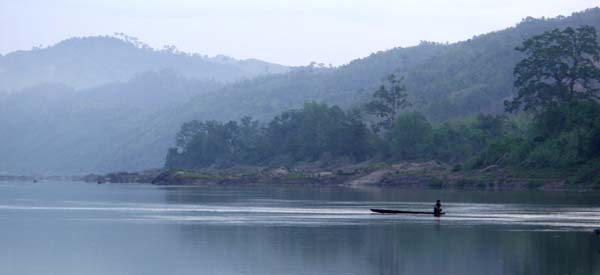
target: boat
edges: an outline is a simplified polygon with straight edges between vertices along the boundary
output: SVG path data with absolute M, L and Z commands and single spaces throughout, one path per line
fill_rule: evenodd
M 369 209 L 373 212 L 383 214 L 422 214 L 435 215 L 437 214 L 433 212 L 421 211 L 411 211 L 401 210 L 383 209 Z M 441 216 L 446 214 L 443 212 L 442 212 L 438 214 Z

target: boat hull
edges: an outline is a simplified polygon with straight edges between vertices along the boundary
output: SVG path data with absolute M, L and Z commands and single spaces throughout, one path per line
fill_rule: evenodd
M 369 209 L 373 212 L 383 214 L 419 214 L 430 215 L 438 216 L 446 214 L 444 212 L 440 213 L 437 215 L 433 212 L 419 211 L 409 211 L 401 210 L 383 209 Z

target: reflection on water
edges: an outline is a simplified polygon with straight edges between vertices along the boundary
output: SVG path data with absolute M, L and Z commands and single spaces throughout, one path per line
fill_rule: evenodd
M 600 239 L 589 232 L 600 225 L 600 193 L 566 193 L 419 191 L 384 189 L 356 189 L 300 187 L 232 187 L 168 188 L 145 185 L 100 185 L 77 183 L 0 183 L 0 274 L 491 274 L 600 274 Z M 439 219 L 425 215 L 383 215 L 370 213 L 368 208 L 393 208 L 411 210 L 430 210 L 437 198 L 442 199 L 447 215 Z

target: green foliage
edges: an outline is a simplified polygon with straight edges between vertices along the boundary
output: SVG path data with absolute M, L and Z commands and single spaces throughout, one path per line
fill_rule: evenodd
M 193 121 L 183 125 L 176 138 L 178 147 L 170 149 L 165 165 L 170 168 L 200 168 L 214 165 L 221 166 L 235 164 L 243 164 L 258 165 L 273 164 L 284 165 L 302 161 L 331 161 L 331 158 L 349 158 L 356 162 L 366 159 L 371 153 L 369 138 L 370 132 L 356 112 L 346 112 L 336 106 L 331 107 L 325 104 L 311 103 L 306 103 L 302 109 L 298 110 L 287 111 L 276 117 L 267 125 L 263 125 L 247 117 L 242 119 L 240 123 L 233 121 L 222 123 L 215 121 L 199 122 Z
M 319 159 L 323 154 L 327 152 L 334 156 L 348 156 L 358 160 L 364 159 L 369 153 L 369 145 L 367 141 L 369 134 L 368 130 L 356 112 L 346 112 L 336 106 L 330 107 L 325 104 L 311 103 L 306 103 L 303 109 L 285 112 L 273 119 L 269 124 L 267 131 L 269 142 L 273 145 L 275 155 L 284 155 L 288 154 L 296 161 L 314 161 Z
M 489 143 L 505 134 L 507 126 L 505 117 L 499 116 L 480 115 L 472 119 L 461 120 L 439 124 L 433 124 L 430 132 L 421 130 L 425 141 L 416 142 L 418 148 L 422 148 L 425 142 L 425 150 L 422 149 L 421 158 L 425 157 L 452 163 L 459 163 L 480 151 Z
M 534 168 L 567 168 L 582 165 L 590 160 L 600 157 L 600 103 L 592 101 L 578 102 L 549 107 L 544 111 L 535 116 L 531 125 L 523 130 L 511 131 L 488 143 L 483 150 L 466 162 L 470 168 L 479 168 L 494 164 Z
M 588 25 L 600 27 L 600 8 L 595 8 L 567 17 L 552 19 L 529 19 L 511 28 L 474 37 L 465 41 L 450 44 L 425 42 L 413 47 L 400 48 L 374 53 L 367 57 L 355 60 L 346 65 L 335 68 L 302 67 L 294 69 L 290 73 L 265 76 L 227 86 L 210 97 L 199 97 L 180 109 L 180 112 L 194 114 L 192 118 L 187 117 L 184 121 L 195 119 L 207 120 L 214 119 L 225 121 L 249 115 L 262 121 L 267 121 L 283 111 L 300 108 L 308 101 L 316 101 L 347 108 L 361 106 L 372 100 L 372 92 L 385 83 L 388 75 L 404 76 L 402 85 L 406 87 L 407 99 L 413 105 L 406 110 L 422 112 L 431 122 L 443 122 L 454 119 L 473 116 L 479 113 L 492 114 L 500 114 L 504 112 L 503 101 L 515 95 L 513 68 L 524 55 L 514 49 L 526 38 L 552 29 Z
M 254 163 L 260 160 L 263 143 L 261 139 L 261 129 L 257 121 L 252 120 L 250 117 L 245 117 L 239 122 L 231 121 L 227 123 L 223 123 L 216 121 L 210 121 L 202 122 L 194 121 L 183 124 L 176 138 L 177 148 L 171 148 L 168 153 L 166 162 L 166 166 L 170 168 L 197 168 L 212 165 L 227 166 L 236 163 L 246 164 L 247 163 Z
M 591 26 L 583 26 L 575 29 L 569 27 L 563 30 L 555 29 L 535 36 L 525 41 L 521 47 L 516 47 L 518 51 L 525 53 L 526 57 L 518 63 L 514 69 L 515 80 L 514 84 L 518 91 L 517 95 L 513 100 L 505 102 L 508 111 L 518 111 L 522 109 L 526 111 L 539 112 L 556 105 L 578 101 L 599 99 L 600 85 L 600 69 L 597 64 L 600 60 L 600 48 L 595 28 Z
M 506 117 L 502 116 L 480 115 L 474 118 L 456 120 L 452 122 L 436 123 L 430 122 L 423 114 L 414 112 L 400 114 L 393 123 L 393 128 L 381 137 L 373 134 L 374 139 L 372 143 L 378 155 L 384 159 L 393 160 L 400 160 L 433 159 L 451 163 L 459 163 L 480 151 L 489 143 L 505 135 L 508 127 Z
M 378 132 L 382 128 L 387 131 L 391 129 L 400 111 L 405 108 L 411 105 L 408 101 L 405 86 L 402 84 L 403 78 L 398 79 L 393 74 L 388 77 L 387 82 L 381 85 L 374 93 L 371 101 L 366 104 L 365 107 L 366 112 L 377 117 L 381 121 L 379 121 L 373 125 L 374 132 Z
M 552 29 L 590 25 L 600 29 L 600 8 L 594 8 L 565 17 L 540 19 L 529 18 L 511 28 L 482 35 L 455 44 L 423 42 L 413 47 L 396 48 L 375 53 L 336 68 L 306 67 L 290 68 L 253 60 L 237 61 L 221 57 L 213 58 L 182 53 L 169 49 L 164 51 L 147 49 L 134 40 L 102 37 L 73 39 L 48 48 L 17 52 L 0 56 L 0 89 L 10 93 L 0 97 L 0 156 L 0 170 L 6 173 L 26 174 L 30 173 L 75 174 L 121 170 L 142 170 L 162 165 L 165 153 L 173 144 L 173 136 L 185 121 L 224 121 L 235 120 L 247 115 L 265 123 L 285 111 L 302 108 L 306 101 L 322 102 L 346 109 L 369 102 L 373 93 L 390 74 L 403 75 L 408 99 L 413 105 L 407 111 L 418 111 L 428 118 L 437 137 L 434 156 L 441 160 L 456 163 L 473 153 L 475 147 L 466 142 L 478 131 L 469 128 L 467 121 L 455 123 L 457 119 L 483 114 L 501 114 L 504 110 L 503 100 L 515 96 L 513 69 L 525 54 L 514 50 L 526 38 Z M 382 161 L 390 158 L 383 153 L 390 151 L 386 137 L 370 135 L 367 142 L 373 146 L 375 160 Z M 42 82 L 61 82 L 78 89 L 109 82 L 114 83 L 76 91 L 66 88 L 56 89 L 49 86 L 15 90 Z M 172 68 L 184 76 L 176 78 L 158 75 L 130 79 L 135 75 L 149 71 L 159 71 L 164 68 Z M 289 154 L 280 157 L 282 163 L 294 162 Z M 193 79 L 214 79 L 228 84 L 199 81 Z M 448 127 L 441 128 L 448 121 Z
M 512 121 L 512 130 L 487 143 L 483 149 L 464 164 L 471 168 L 479 168 L 494 164 L 528 168 L 543 169 L 547 168 L 562 169 L 587 165 L 600 157 L 600 106 L 597 95 L 600 90 L 600 70 L 597 65 L 600 52 L 595 29 L 586 25 L 577 29 L 553 30 L 533 37 L 525 42 L 518 50 L 527 53 L 526 57 L 515 66 L 515 85 L 519 90 L 518 95 L 506 104 L 508 111 L 525 110 L 533 115 L 528 119 L 532 122 L 519 130 L 518 118 Z
M 538 115 L 535 119 L 533 131 L 534 139 L 538 143 L 527 163 L 537 166 L 548 166 L 552 164 L 559 167 L 564 167 L 576 165 L 600 156 L 600 134 L 600 103 L 593 101 L 585 102 L 574 102 L 557 106 L 548 107 L 546 111 Z
M 375 91 L 371 101 L 364 107 L 368 113 L 380 119 L 370 131 L 357 112 L 347 112 L 336 106 L 307 102 L 302 109 L 284 112 L 277 116 L 266 126 L 258 126 L 257 122 L 245 119 L 248 131 L 230 130 L 241 135 L 234 138 L 227 131 L 205 130 L 213 122 L 184 124 L 177 138 L 177 144 L 183 147 L 183 152 L 171 149 L 166 163 L 176 164 L 183 159 L 200 167 L 217 164 L 223 159 L 240 163 L 255 164 L 268 163 L 323 162 L 332 163 L 331 159 L 347 157 L 353 162 L 367 159 L 391 161 L 436 160 L 454 164 L 454 173 L 466 169 L 480 169 L 495 165 L 510 166 L 539 171 L 562 170 L 577 171 L 573 182 L 597 180 L 600 172 L 597 165 L 600 158 L 600 103 L 595 99 L 600 72 L 590 63 L 597 60 L 597 44 L 593 28 L 582 27 L 576 30 L 551 31 L 527 40 L 519 50 L 528 54 L 515 68 L 519 93 L 507 106 L 510 111 L 522 108 L 528 111 L 518 116 L 490 115 L 480 114 L 473 117 L 442 122 L 431 122 L 423 113 L 399 111 L 409 105 L 406 90 L 401 79 L 392 77 Z M 473 188 L 486 187 L 482 181 L 462 180 L 457 183 L 458 188 Z M 533 189 L 538 188 L 543 182 L 535 179 L 536 175 L 532 174 L 528 186 Z M 440 188 L 443 181 L 431 177 L 429 187 Z M 225 129 L 236 129 L 236 122 L 219 125 Z M 247 152 L 240 156 L 228 155 L 229 152 Z M 574 52 L 579 55 L 568 55 Z
M 389 135 L 389 141 L 392 158 L 397 159 L 414 159 L 425 156 L 431 141 L 432 133 L 432 127 L 424 116 L 419 113 L 409 113 L 400 115 L 395 121 L 393 127 Z

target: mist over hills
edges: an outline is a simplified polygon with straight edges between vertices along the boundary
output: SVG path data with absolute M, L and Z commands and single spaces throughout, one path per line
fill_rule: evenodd
M 154 49 L 134 38 L 121 34 L 115 36 L 103 36 L 76 38 L 70 38 L 48 47 L 10 53 L 0 57 L 0 90 L 11 91 L 42 83 L 63 83 L 79 89 L 119 81 L 126 81 L 138 74 L 150 71 L 173 70 L 186 77 L 204 80 L 213 80 L 221 82 L 229 82 L 258 76 L 263 74 L 282 73 L 290 70 L 286 66 L 270 63 L 254 59 L 238 60 L 225 56 L 210 57 L 197 54 L 191 54 L 180 52 L 173 46 L 167 46 L 161 50 Z
M 63 84 L 44 84 L 28 88 L 9 96 L 0 103 L 0 124 L 3 130 L 0 134 L 0 139 L 3 144 L 0 148 L 0 172 L 27 173 L 80 173 L 94 171 L 99 167 L 104 167 L 101 171 L 115 169 L 115 157 L 121 155 L 133 156 L 122 160 L 118 165 L 128 169 L 135 169 L 147 165 L 135 160 L 142 157 L 132 153 L 130 148 L 135 145 L 140 134 L 155 136 L 151 133 L 152 123 L 147 118 L 169 106 L 183 103 L 195 95 L 215 90 L 222 85 L 216 82 L 188 79 L 167 71 L 157 73 L 151 72 L 136 77 L 128 82 L 108 84 L 84 90 L 75 90 Z M 163 147 L 147 143 L 142 145 L 146 153 L 157 150 L 150 155 L 159 155 L 164 153 Z M 173 136 L 165 133 L 161 136 Z
M 600 9 L 594 8 L 565 17 L 546 19 L 528 18 L 511 28 L 474 37 L 466 41 L 450 44 L 424 42 L 417 46 L 382 51 L 335 68 L 312 66 L 290 69 L 286 67 L 254 60 L 239 61 L 222 57 L 210 58 L 149 49 L 138 41 L 104 37 L 67 40 L 49 48 L 15 53 L 0 57 L 0 90 L 16 90 L 9 95 L 0 96 L 0 173 L 74 174 L 155 168 L 162 166 L 167 149 L 174 141 L 174 135 L 182 123 L 194 119 L 202 120 L 215 119 L 220 120 L 237 119 L 248 115 L 264 121 L 283 111 L 299 107 L 307 101 L 326 102 L 348 108 L 358 106 L 369 98 L 374 88 L 391 73 L 403 77 L 414 108 L 436 122 L 482 113 L 499 113 L 503 111 L 503 100 L 514 96 L 512 69 L 521 56 L 514 48 L 528 37 L 551 29 L 589 25 L 600 29 Z M 42 84 L 49 82 L 65 84 Z
M 307 69 L 280 75 L 267 76 L 224 87 L 221 92 L 213 97 L 196 98 L 188 105 L 187 110 L 194 112 L 196 117 L 208 119 L 236 119 L 246 114 L 251 114 L 260 118 L 267 117 L 286 109 L 300 107 L 305 100 L 314 100 L 349 107 L 363 102 L 389 73 L 404 77 L 407 90 L 416 110 L 423 112 L 431 119 L 439 121 L 481 113 L 501 113 L 503 109 L 503 101 L 516 93 L 513 87 L 513 67 L 522 56 L 514 48 L 531 36 L 556 28 L 575 27 L 583 25 L 590 25 L 600 29 L 600 8 L 594 8 L 570 16 L 547 19 L 539 19 L 527 18 L 514 27 L 499 31 L 474 37 L 466 41 L 450 44 L 423 42 L 417 46 L 405 48 L 398 48 L 373 54 L 365 58 L 355 60 L 347 65 L 331 70 Z

